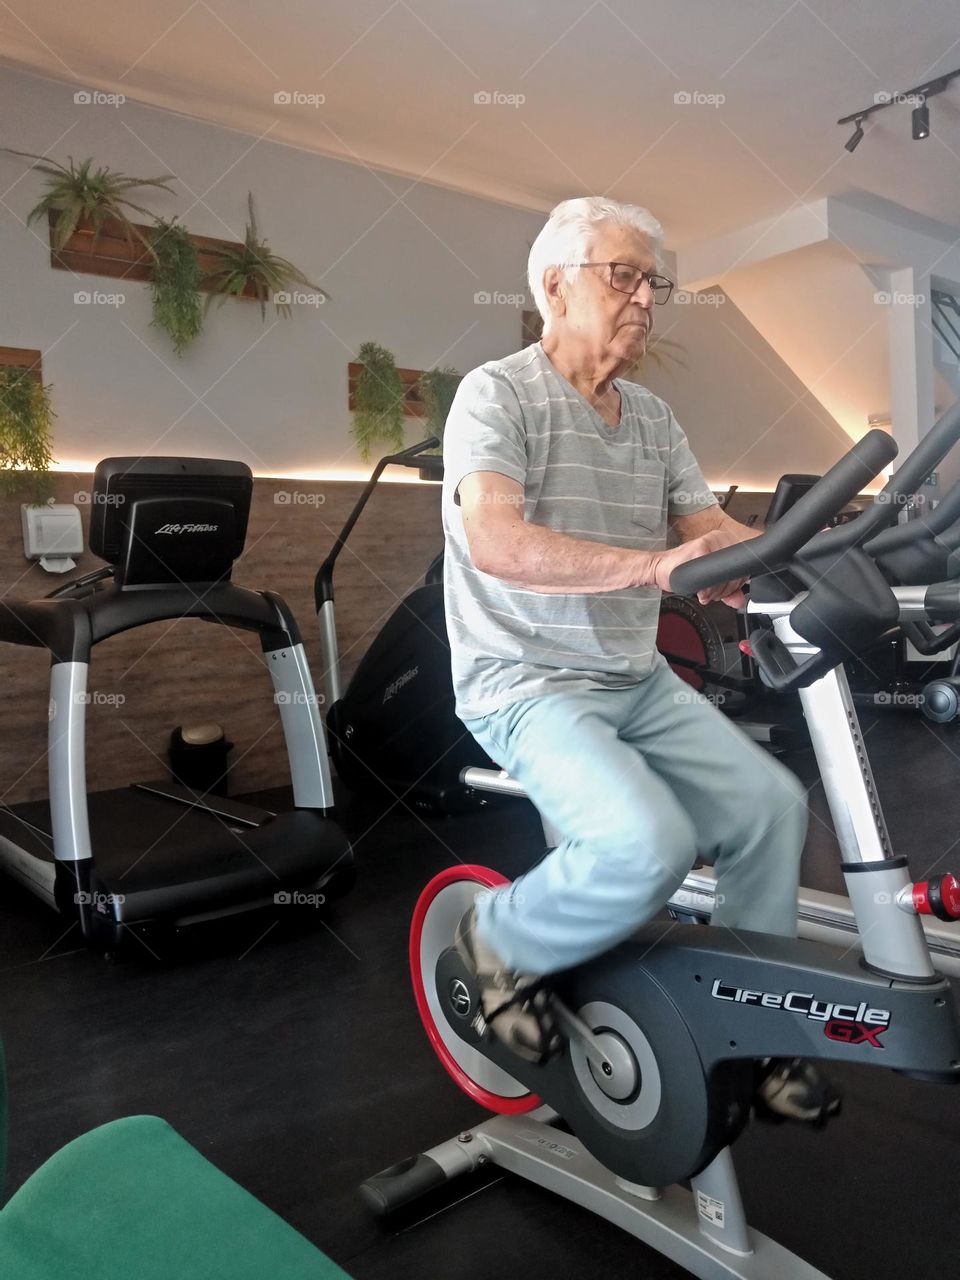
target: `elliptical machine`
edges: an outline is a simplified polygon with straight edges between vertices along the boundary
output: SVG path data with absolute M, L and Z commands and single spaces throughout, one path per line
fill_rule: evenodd
M 913 884 L 905 858 L 893 855 L 841 661 L 900 622 L 960 620 L 960 583 L 891 587 L 872 556 L 881 551 L 900 498 L 914 491 L 960 436 L 960 404 L 935 425 L 866 514 L 848 525 L 818 534 L 828 520 L 897 454 L 884 433 L 869 432 L 769 533 L 678 567 L 670 587 L 689 593 L 738 577 L 752 576 L 751 612 L 766 614 L 774 626 L 750 638 L 771 687 L 799 691 L 833 815 L 863 954 L 851 946 L 654 922 L 604 956 L 551 978 L 554 1007 L 568 1042 L 560 1055 L 544 1065 L 527 1064 L 489 1035 L 479 1015 L 478 991 L 452 945 L 456 925 L 479 892 L 495 892 L 503 878 L 483 867 L 454 867 L 434 878 L 417 903 L 409 942 L 415 998 L 428 1037 L 446 1070 L 470 1097 L 498 1115 L 364 1183 L 364 1199 L 384 1214 L 489 1161 L 602 1215 L 704 1280 L 827 1280 L 824 1273 L 746 1225 L 730 1148 L 750 1117 L 755 1060 L 767 1057 L 834 1059 L 897 1070 L 925 1081 L 960 1081 L 960 1016 L 948 981 L 933 968 L 920 916 L 960 920 L 960 882 L 953 875 Z M 916 546 L 929 566 L 956 572 L 952 552 L 931 538 Z
M 335 614 L 334 569 L 352 531 L 388 465 L 418 468 L 423 479 L 442 479 L 442 457 L 426 452 L 437 447 L 440 441 L 435 436 L 383 458 L 377 464 L 316 575 L 314 589 L 320 631 L 328 709 L 326 723 L 332 757 L 339 777 L 350 789 L 361 794 L 375 791 L 390 794 L 419 809 L 448 814 L 467 811 L 489 804 L 488 795 L 462 782 L 463 769 L 474 767 L 494 772 L 496 767 L 455 714 L 442 581 L 442 551 L 428 569 L 423 582 L 400 601 L 364 655 L 346 688 L 342 681 Z

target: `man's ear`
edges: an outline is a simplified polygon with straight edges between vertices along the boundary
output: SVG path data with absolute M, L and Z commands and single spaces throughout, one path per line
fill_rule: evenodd
M 548 304 L 553 315 L 558 316 L 564 315 L 566 311 L 566 299 L 565 295 L 566 283 L 562 270 L 555 266 L 547 267 L 543 281 Z

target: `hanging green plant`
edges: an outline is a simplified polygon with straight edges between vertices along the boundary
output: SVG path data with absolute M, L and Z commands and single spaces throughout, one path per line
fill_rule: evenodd
M 362 461 L 370 461 L 372 445 L 383 442 L 392 451 L 403 447 L 405 422 L 404 405 L 404 387 L 391 352 L 374 342 L 364 342 L 360 348 L 356 359 L 362 367 L 355 385 L 352 430 Z
M 61 251 L 81 223 L 88 223 L 93 229 L 95 238 L 100 235 L 107 221 L 112 220 L 120 224 L 128 241 L 137 240 L 152 254 L 151 242 L 128 217 L 128 209 L 152 218 L 148 210 L 129 199 L 130 192 L 149 187 L 171 193 L 169 183 L 175 180 L 172 175 L 151 179 L 133 178 L 105 167 L 93 169 L 93 160 L 89 158 L 78 164 L 69 156 L 67 166 L 40 155 L 2 148 L 7 153 L 36 161 L 31 167 L 48 178 L 47 191 L 26 217 L 28 224 L 53 212 L 56 216 L 52 247 Z
M 324 290 L 310 281 L 295 265 L 271 251 L 265 239 L 260 236 L 251 192 L 248 197 L 249 220 L 245 232 L 244 242 L 240 245 L 210 251 L 215 265 L 205 278 L 205 287 L 211 291 L 206 303 L 208 308 L 216 295 L 220 306 L 227 298 L 251 294 L 259 300 L 262 314 L 265 318 L 267 302 L 273 301 L 278 313 L 285 316 L 292 314 L 289 298 L 295 285 L 305 286 L 326 300 L 330 297 Z
M 418 392 L 426 410 L 426 421 L 430 434 L 437 436 L 442 445 L 443 433 L 453 400 L 463 376 L 451 366 L 424 371 L 417 382 Z M 439 453 L 443 450 L 439 448 L 429 453 Z
M 43 502 L 51 493 L 50 467 L 52 463 L 51 436 L 54 413 L 51 406 L 50 387 L 42 385 L 25 369 L 0 367 L 0 495 L 30 494 L 33 502 Z
M 154 325 L 168 334 L 178 357 L 196 339 L 202 329 L 204 312 L 199 291 L 203 276 L 194 243 L 187 231 L 173 221 L 159 221 L 153 234 L 152 245 L 154 259 L 151 271 L 151 285 Z

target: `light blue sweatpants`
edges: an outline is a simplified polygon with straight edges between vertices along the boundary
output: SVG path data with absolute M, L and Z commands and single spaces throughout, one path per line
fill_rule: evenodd
M 542 975 L 576 965 L 609 949 L 659 913 L 696 862 L 712 863 L 718 879 L 713 925 L 796 936 L 799 866 L 807 825 L 806 795 L 795 776 L 750 739 L 713 705 L 698 696 L 663 662 L 638 685 L 625 689 L 557 693 L 513 704 L 466 724 L 488 754 L 521 783 L 543 817 L 566 836 L 560 844 L 506 891 L 489 895 L 478 904 L 478 933 L 509 967 L 525 974 Z

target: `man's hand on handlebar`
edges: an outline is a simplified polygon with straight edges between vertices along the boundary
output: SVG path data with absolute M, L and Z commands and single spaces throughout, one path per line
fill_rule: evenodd
M 662 590 L 669 591 L 671 574 L 679 565 L 735 544 L 743 540 L 730 530 L 716 529 L 662 552 L 656 553 L 653 584 Z M 748 578 L 739 578 L 699 591 L 696 597 L 702 605 L 719 600 L 732 608 L 741 608 L 746 603 L 742 588 Z

